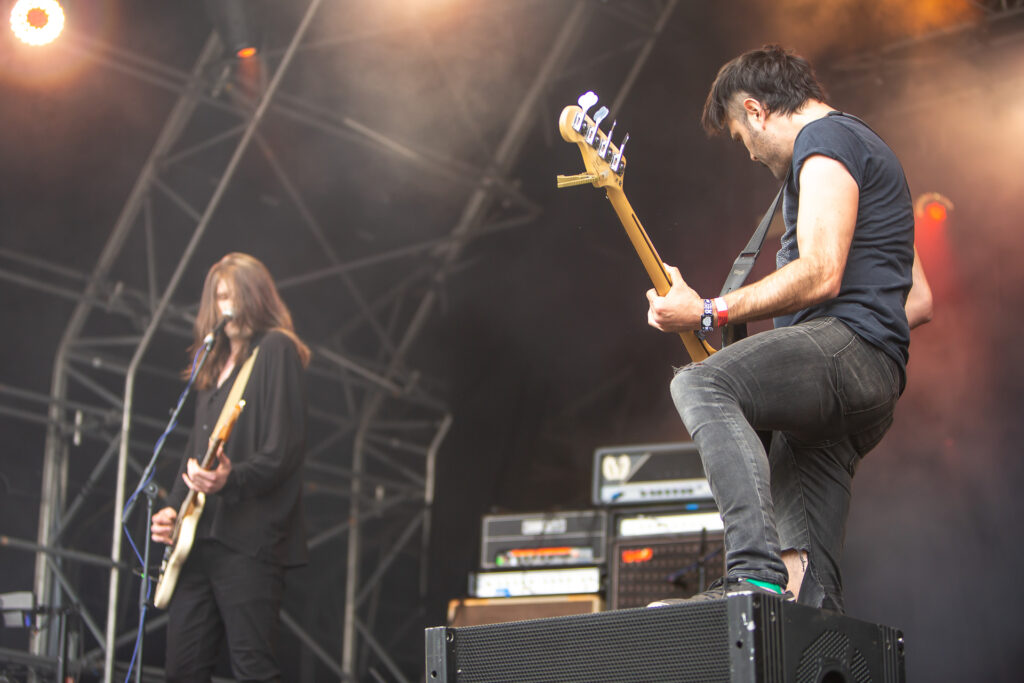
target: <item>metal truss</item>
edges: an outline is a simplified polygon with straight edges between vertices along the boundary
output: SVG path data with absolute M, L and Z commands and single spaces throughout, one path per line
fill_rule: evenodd
M 968 4 L 976 9 L 977 16 L 974 20 L 949 26 L 927 34 L 892 42 L 873 50 L 844 59 L 829 66 L 845 84 L 867 79 L 877 80 L 893 69 L 907 67 L 924 61 L 924 67 L 930 65 L 918 54 L 923 47 L 935 46 L 941 50 L 955 42 L 963 49 L 988 50 L 1008 37 L 1012 39 L 1020 34 L 1019 22 L 1024 18 L 1024 0 L 971 0 Z
M 0 250 L 0 280 L 76 303 L 56 353 L 49 395 L 0 384 L 0 414 L 46 427 L 38 533 L 35 543 L 2 536 L 0 545 L 36 554 L 36 599 L 56 609 L 73 605 L 84 625 L 84 635 L 70 646 L 72 670 L 102 669 L 106 682 L 125 671 L 137 622 L 131 599 L 138 581 L 129 572 L 138 562 L 124 552 L 120 510 L 166 422 L 166 405 L 180 390 L 179 368 L 173 362 L 190 338 L 195 309 L 184 292 L 206 268 L 195 258 L 235 217 L 231 193 L 256 163 L 284 198 L 298 228 L 278 236 L 283 244 L 301 243 L 291 271 L 274 270 L 284 297 L 330 288 L 340 308 L 314 346 L 314 360 L 309 370 L 311 404 L 305 492 L 311 551 L 310 585 L 292 586 L 282 616 L 285 627 L 304 649 L 302 680 L 319 680 L 324 668 L 340 680 L 418 680 L 421 608 L 427 589 L 435 464 L 452 422 L 441 383 L 411 365 L 413 351 L 442 304 L 445 279 L 458 270 L 471 244 L 494 232 L 528 224 L 540 215 L 540 206 L 521 191 L 513 176 L 525 142 L 553 87 L 579 73 L 581 63 L 612 71 L 620 85 L 611 110 L 618 111 L 677 4 L 676 0 L 616 4 L 581 0 L 563 5 L 545 53 L 505 119 L 487 130 L 489 154 L 464 159 L 334 110 L 290 87 L 298 55 L 375 37 L 358 33 L 311 39 L 310 25 L 328 7 L 311 0 L 278 50 L 267 52 L 266 71 L 255 87 L 224 60 L 217 36 L 208 37 L 191 72 L 185 73 L 140 55 L 74 35 L 66 47 L 177 98 L 91 273 L 82 273 L 30 255 Z M 337 227 L 326 223 L 268 127 L 292 125 L 331 144 L 356 147 L 414 171 L 426 170 L 464 203 L 452 220 L 416 240 L 346 255 L 337 246 Z M 66 655 L 46 621 L 22 661 L 38 666 Z M 387 613 L 405 608 L 408 633 L 388 631 Z M 169 483 L 177 464 L 171 456 L 159 469 L 158 482 Z M 172 431 L 168 451 L 181 451 L 185 429 Z M 149 617 L 145 631 L 155 633 L 166 624 L 166 616 Z M 136 512 L 134 535 L 145 534 L 146 521 Z M 108 588 L 103 597 L 96 589 L 105 575 Z M 607 34 L 615 36 L 614 49 L 605 50 Z M 103 520 L 110 520 L 110 534 L 103 541 Z M 298 257 L 319 254 L 320 265 Z M 146 680 L 162 673 L 145 667 Z M 381 276 L 399 269 L 401 278 Z
M 976 6 L 983 11 L 995 18 L 1013 11 L 1019 11 L 1024 8 L 1024 0 L 972 0 L 970 4 Z
M 1024 42 L 1024 0 L 986 0 L 969 3 L 977 10 L 973 20 L 909 39 L 899 40 L 836 62 L 827 67 L 831 89 L 846 94 L 857 93 L 850 98 L 861 103 L 858 113 L 877 124 L 887 119 L 897 119 L 937 106 L 947 106 L 952 100 L 973 98 L 1002 84 L 1020 81 L 1019 69 L 1012 66 L 1019 62 Z M 942 74 L 941 80 L 936 80 L 936 74 Z

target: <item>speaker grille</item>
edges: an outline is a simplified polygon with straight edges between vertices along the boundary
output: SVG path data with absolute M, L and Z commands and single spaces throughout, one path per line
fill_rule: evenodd
M 633 681 L 675 681 L 681 683 L 703 683 L 716 680 L 729 680 L 729 649 L 725 601 L 715 601 L 685 609 L 664 608 L 620 610 L 610 619 L 610 613 L 543 620 L 543 629 L 534 621 L 456 629 L 454 643 L 456 680 L 462 683 L 493 683 L 523 681 L 550 681 L 587 683 Z M 677 633 L 677 638 L 665 639 L 665 633 Z
M 796 678 L 797 683 L 818 683 L 826 671 L 838 669 L 842 673 L 852 677 L 854 683 L 871 683 L 870 669 L 862 653 L 851 645 L 850 637 L 835 630 L 825 630 L 804 651 L 801 656 Z
M 609 601 L 612 609 L 640 607 L 656 600 L 667 598 L 687 598 L 705 589 L 710 582 L 724 574 L 724 539 L 721 531 L 711 532 L 703 539 L 700 534 L 682 534 L 636 539 L 623 539 L 613 543 L 611 553 L 612 565 Z M 644 561 L 627 562 L 625 558 L 642 550 L 648 551 L 650 558 Z

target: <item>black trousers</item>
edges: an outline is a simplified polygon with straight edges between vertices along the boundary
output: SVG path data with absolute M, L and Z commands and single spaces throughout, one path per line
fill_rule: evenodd
M 276 649 L 280 627 L 279 615 L 283 590 L 283 568 L 241 554 L 214 540 L 198 539 L 195 544 L 183 569 L 169 606 L 166 669 L 168 682 L 206 683 L 210 681 L 226 641 L 234 677 L 239 681 L 281 681 Z

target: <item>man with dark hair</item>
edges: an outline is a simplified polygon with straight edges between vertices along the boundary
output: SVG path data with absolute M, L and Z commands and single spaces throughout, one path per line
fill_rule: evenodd
M 931 293 L 915 258 L 913 202 L 900 163 L 890 148 L 860 120 L 832 108 L 807 61 L 775 45 L 741 55 L 721 68 L 709 94 L 701 121 L 709 134 L 725 131 L 784 183 L 782 211 L 785 225 L 775 273 L 716 299 L 704 299 L 686 284 L 677 269 L 667 266 L 674 284 L 664 297 L 649 290 L 649 324 L 662 331 L 709 330 L 716 326 L 775 317 L 774 329 L 749 337 L 677 372 L 670 386 L 673 400 L 698 449 L 725 527 L 727 576 L 695 599 L 719 598 L 736 591 L 758 591 L 795 596 L 803 604 L 843 611 L 840 565 L 852 478 L 860 459 L 877 444 L 892 423 L 894 406 L 905 385 L 910 328 L 931 318 Z M 771 446 L 767 452 L 756 430 L 771 430 Z

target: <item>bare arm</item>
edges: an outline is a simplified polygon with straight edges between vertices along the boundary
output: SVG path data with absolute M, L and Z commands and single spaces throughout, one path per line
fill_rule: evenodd
M 799 258 L 757 282 L 737 290 L 726 297 L 731 322 L 754 320 L 797 311 L 838 296 L 856 222 L 859 193 L 857 184 L 844 166 L 836 160 L 819 155 L 808 158 L 803 165 L 800 175 L 800 193 L 797 232 Z
M 933 315 L 933 302 L 932 293 L 924 272 L 919 256 L 915 248 L 912 272 L 913 282 L 906 301 L 905 309 L 910 328 L 914 328 L 930 321 Z
M 761 319 L 799 310 L 836 296 L 839 291 L 856 221 L 859 189 L 853 178 L 841 163 L 825 156 L 817 155 L 808 158 L 803 165 L 800 176 L 801 185 L 797 235 L 800 256 L 786 266 L 758 281 L 726 295 L 730 323 Z M 653 289 L 648 294 L 650 305 L 648 320 L 652 326 L 663 331 L 680 331 L 698 329 L 700 316 L 703 311 L 701 298 L 683 281 L 676 269 L 669 269 L 674 283 L 665 297 L 659 297 Z

